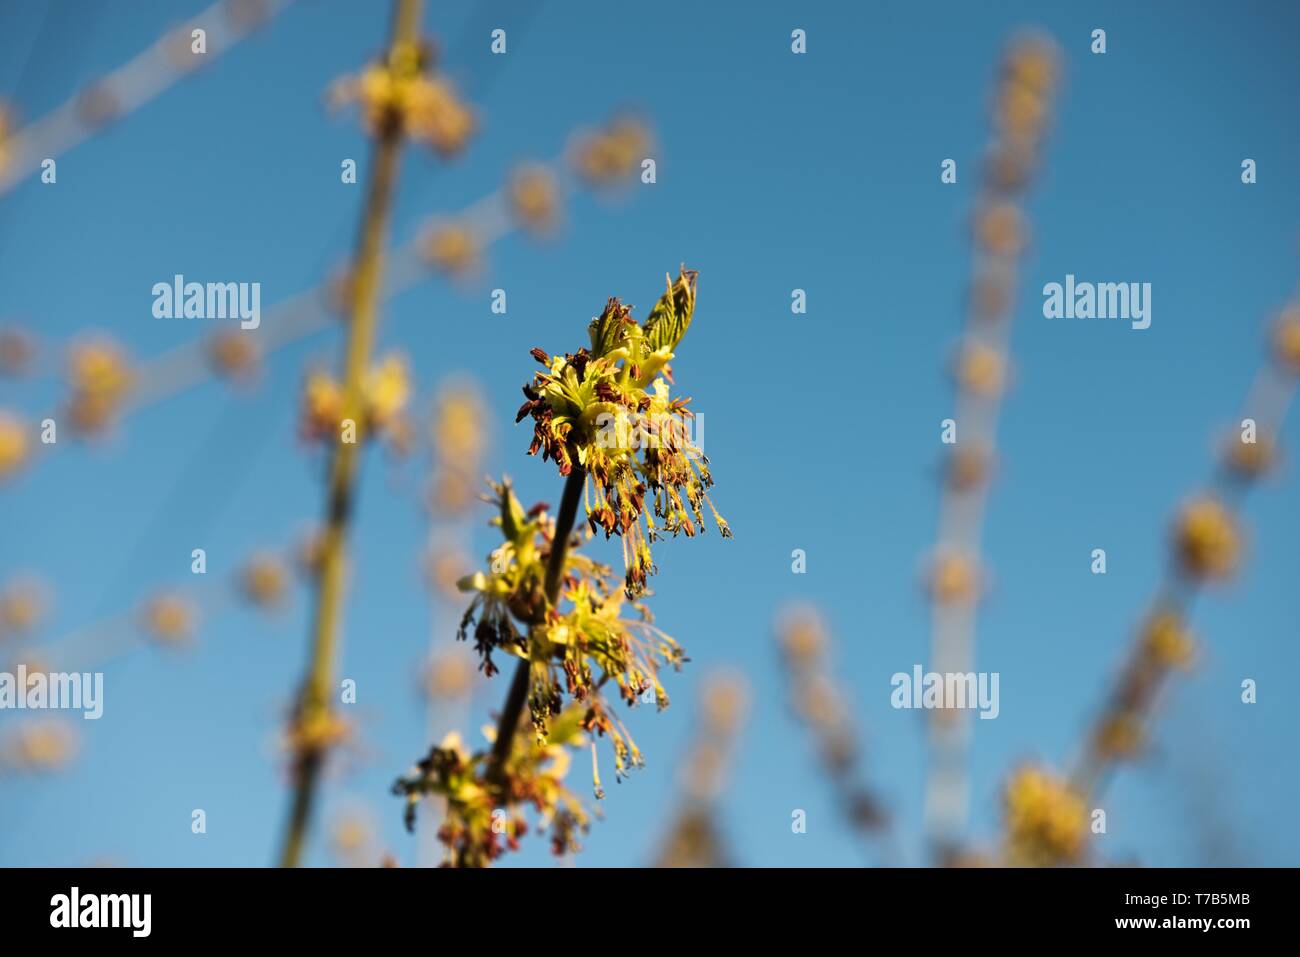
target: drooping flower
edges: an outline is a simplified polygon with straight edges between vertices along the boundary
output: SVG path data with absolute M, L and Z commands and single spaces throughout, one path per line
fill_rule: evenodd
M 563 783 L 570 764 L 570 750 L 584 744 L 579 708 L 572 708 L 552 724 L 548 743 L 517 739 L 496 780 L 488 779 L 489 751 L 468 753 L 457 734 L 449 735 L 393 785 L 393 792 L 406 800 L 405 820 L 408 830 L 413 830 L 420 799 L 432 795 L 444 798 L 447 813 L 437 836 L 446 849 L 444 865 L 455 867 L 485 867 L 509 850 L 518 850 L 521 838 L 532 828 L 522 810 L 531 807 L 537 814 L 536 830 L 549 836 L 552 852 L 558 856 L 578 850 L 577 836 L 589 828 L 590 815 L 584 805 Z
M 723 537 L 731 537 L 731 530 L 715 509 L 707 491 L 713 483 L 707 460 L 696 441 L 695 413 L 688 408 L 690 399 L 670 396 L 671 360 L 694 315 L 697 272 L 683 268 L 640 326 L 631 316 L 631 309 L 613 297 L 589 326 L 591 347 L 554 358 L 538 348 L 532 354 L 545 368 L 523 389 L 526 399 L 516 420 L 531 416 L 535 427 L 529 452 L 555 461 L 561 475 L 568 475 L 576 464 L 585 471 L 584 505 L 590 527 L 622 538 L 627 595 L 634 598 L 643 593 L 647 577 L 655 571 L 649 544 L 664 534 L 692 536 L 706 528 L 703 510 L 706 505 Z

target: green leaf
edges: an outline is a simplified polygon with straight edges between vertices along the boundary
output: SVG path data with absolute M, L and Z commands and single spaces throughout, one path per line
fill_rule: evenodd
M 674 282 L 667 276 L 667 289 L 652 309 L 644 325 L 644 338 L 647 351 L 654 352 L 664 348 L 673 351 L 684 336 L 692 320 L 696 295 L 697 272 L 682 267 L 678 279 Z

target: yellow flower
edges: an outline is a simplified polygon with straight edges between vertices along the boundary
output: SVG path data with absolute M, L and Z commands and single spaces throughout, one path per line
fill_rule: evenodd
M 383 431 L 394 423 L 409 399 L 410 385 L 406 361 L 399 355 L 390 355 L 383 358 L 367 375 L 364 385 L 364 395 L 367 414 L 372 427 Z
M 1242 442 L 1240 434 L 1234 434 L 1228 441 L 1225 448 L 1227 464 L 1234 472 L 1245 478 L 1256 478 L 1266 472 L 1275 464 L 1277 456 L 1277 446 L 1270 436 L 1257 435 L 1254 442 Z
M 827 642 L 826 628 L 819 611 L 809 606 L 800 606 L 786 612 L 778 621 L 778 640 L 784 653 L 796 668 L 803 670 L 815 663 L 825 653 Z
M 270 608 L 282 603 L 288 584 L 288 573 L 282 560 L 274 554 L 264 553 L 253 556 L 241 571 L 240 581 L 242 592 L 249 601 L 261 608 Z
M 970 557 L 950 551 L 946 551 L 937 555 L 931 566 L 929 583 L 932 596 L 937 603 L 943 605 L 969 604 L 976 599 L 979 588 L 979 574 L 977 565 Z
M 1131 759 L 1141 748 L 1145 740 L 1145 733 L 1140 719 L 1137 715 L 1125 712 L 1106 715 L 1096 732 L 1095 744 L 1099 753 L 1115 760 Z
M 175 594 L 163 594 L 155 597 L 146 604 L 143 617 L 146 630 L 153 639 L 164 645 L 178 645 L 185 644 L 192 638 L 195 620 L 194 610 L 188 601 Z
M 432 437 L 435 457 L 466 472 L 477 472 L 477 464 L 483 452 L 485 425 L 482 403 L 475 389 L 466 384 L 442 390 L 436 401 L 433 419 Z
M 324 371 L 314 370 L 309 373 L 304 385 L 300 431 L 305 438 L 314 439 L 334 438 L 338 436 L 343 412 L 343 392 L 337 382 Z
M 47 603 L 45 589 L 39 582 L 28 580 L 10 582 L 0 593 L 0 638 L 13 634 L 25 634 L 33 629 L 43 614 Z
M 410 387 L 405 359 L 397 355 L 390 355 L 383 358 L 367 372 L 362 383 L 362 420 L 356 423 L 358 436 L 377 432 L 400 436 L 400 415 L 409 397 Z M 300 433 L 308 440 L 338 440 L 342 435 L 345 397 L 343 387 L 328 374 L 320 370 L 312 370 L 304 383 L 300 421 Z
M 1024 766 L 1013 773 L 1007 784 L 1004 795 L 1004 814 L 1009 857 L 1014 863 L 1032 866 L 1053 866 L 1077 862 L 1083 855 L 1086 833 L 1086 810 L 1083 800 L 1071 790 L 1065 782 L 1050 772 L 1033 766 Z
M 80 432 L 90 434 L 101 432 L 114 420 L 134 384 L 134 376 L 118 346 L 108 339 L 77 345 L 72 351 L 70 362 L 71 397 L 68 404 L 68 410 L 74 426 Z
M 580 175 L 592 185 L 607 185 L 626 178 L 637 168 L 649 146 L 649 134 L 640 122 L 629 117 L 620 117 L 613 120 L 606 128 L 580 136 L 573 154 L 573 163 Z
M 432 226 L 423 243 L 423 250 L 426 260 L 442 273 L 454 276 L 463 276 L 473 271 L 478 264 L 480 252 L 479 243 L 475 235 L 467 225 L 456 223 L 443 223 Z
M 1195 643 L 1179 619 L 1177 615 L 1171 612 L 1161 612 L 1149 621 L 1142 635 L 1142 649 L 1154 661 L 1164 667 L 1186 668 L 1192 661 L 1195 651 Z
M 6 479 L 14 475 L 25 463 L 29 455 L 30 447 L 26 425 L 14 415 L 4 410 L 0 410 L 0 480 Z
M 475 121 L 472 113 L 458 98 L 451 86 L 441 79 L 420 76 L 413 79 L 405 89 L 401 106 L 406 134 L 413 140 L 426 143 L 444 157 L 452 156 L 462 151 L 475 129 Z
M 16 771 L 29 772 L 52 772 L 64 766 L 75 756 L 79 740 L 74 729 L 68 722 L 57 719 L 46 719 L 27 723 L 14 730 L 0 748 L 0 762 Z
M 364 122 L 370 135 L 381 135 L 388 131 L 397 131 L 414 141 L 424 143 L 445 157 L 459 153 L 465 146 L 477 126 L 472 111 L 463 103 L 446 80 L 428 74 L 432 56 L 431 48 L 423 44 L 405 44 L 395 48 L 387 60 L 369 65 L 358 77 L 347 77 L 332 86 L 330 98 L 334 106 L 358 101 Z
M 997 202 L 985 206 L 977 212 L 974 229 L 976 240 L 980 246 L 992 254 L 1000 256 L 1013 256 L 1022 251 L 1027 242 L 1027 225 L 1019 208 L 1011 202 Z
M 526 166 L 516 171 L 510 180 L 509 199 L 514 216 L 526 228 L 534 232 L 543 232 L 553 227 L 558 215 L 558 200 L 555 179 L 549 169 L 543 166 Z
M 958 383 L 962 389 L 975 395 L 992 398 L 1000 394 L 1004 387 L 1006 370 L 1006 361 L 998 350 L 982 343 L 973 342 L 964 347 L 958 360 L 956 372 Z
M 1206 498 L 1193 502 L 1184 509 L 1178 518 L 1175 530 L 1175 547 L 1182 568 L 1193 577 L 1199 579 L 1223 578 L 1232 572 L 1238 560 L 1240 549 L 1240 538 L 1234 519 L 1217 500 Z
M 232 330 L 227 330 L 210 336 L 207 345 L 208 357 L 213 368 L 218 374 L 234 379 L 246 379 L 256 370 L 260 357 L 260 352 L 255 338 L 243 332 Z
M 349 740 L 353 733 L 352 725 L 345 719 L 327 710 L 313 709 L 309 715 L 295 716 L 284 733 L 284 747 L 294 755 L 321 754 Z

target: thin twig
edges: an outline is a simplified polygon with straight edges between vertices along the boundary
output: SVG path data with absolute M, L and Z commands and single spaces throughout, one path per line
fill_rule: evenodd
M 585 482 L 585 470 L 575 464 L 566 480 L 545 574 L 544 588 L 549 608 L 557 604 L 568 545 Z M 525 657 L 517 666 L 498 725 L 487 774 L 489 780 L 499 781 L 505 763 L 510 754 L 513 742 L 528 695 L 531 663 L 530 657 Z
M 320 565 L 312 645 L 307 676 L 294 718 L 298 727 L 310 728 L 329 718 L 331 690 L 338 651 L 338 628 L 342 599 L 345 546 L 362 441 L 362 387 L 374 341 L 377 313 L 376 302 L 383 262 L 383 251 L 395 184 L 401 144 L 400 126 L 393 121 L 379 132 L 360 236 L 353 290 L 353 313 L 348 329 L 345 359 L 343 418 L 358 424 L 355 441 L 335 444 L 331 460 L 325 526 L 321 540 Z M 294 768 L 295 793 L 280 857 L 280 866 L 296 867 L 300 861 L 315 792 L 327 744 L 309 739 L 300 742 Z M 417 41 L 422 0 L 397 0 L 390 44 L 394 48 Z

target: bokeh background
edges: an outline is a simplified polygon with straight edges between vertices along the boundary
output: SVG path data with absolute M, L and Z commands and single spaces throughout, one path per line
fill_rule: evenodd
M 525 501 L 559 499 L 554 467 L 526 457 L 527 427 L 511 424 L 533 348 L 573 350 L 609 294 L 646 309 L 680 262 L 702 270 L 696 320 L 673 368 L 704 415 L 718 503 L 737 537 L 670 541 L 658 551 L 657 620 L 686 646 L 693 662 L 669 684 L 674 707 L 629 716 L 650 766 L 609 792 L 578 865 L 640 865 L 654 860 L 674 809 L 701 676 L 728 667 L 750 683 L 749 719 L 718 811 L 731 856 L 749 865 L 854 865 L 874 859 L 839 817 L 805 731 L 790 715 L 773 633 L 774 615 L 791 600 L 820 605 L 833 631 L 835 674 L 850 692 L 871 781 L 895 815 L 905 863 L 922 863 L 923 714 L 890 708 L 890 675 L 927 661 L 930 617 L 919 569 L 935 534 L 939 421 L 953 412 L 948 363 L 959 334 L 971 256 L 967 227 L 988 129 L 987 98 L 1001 50 L 1020 26 L 1039 25 L 1061 45 L 1065 78 L 1044 166 L 1027 205 L 1033 232 L 1012 339 L 1013 383 L 998 430 L 1002 460 L 984 535 L 994 586 L 981 611 L 976 667 L 1001 673 L 1001 716 L 973 723 L 972 838 L 996 837 L 999 781 L 1022 758 L 1064 763 L 1073 751 L 1161 574 L 1170 511 L 1201 483 L 1263 356 L 1265 323 L 1295 290 L 1300 216 L 1297 9 L 1289 3 L 557 3 L 432 3 L 424 25 L 446 47 L 443 65 L 479 113 L 483 128 L 462 158 L 447 165 L 414 147 L 403 158 L 392 235 L 405 240 L 429 214 L 456 211 L 495 189 L 519 159 L 557 155 L 572 129 L 631 106 L 654 126 L 659 179 L 604 202 L 580 193 L 551 244 L 511 235 L 493 247 L 478 284 L 422 283 L 384 307 L 379 349 L 405 349 L 424 398 L 454 374 L 477 380 L 492 429 L 486 468 L 513 476 Z M 0 315 L 54 348 L 90 328 L 110 333 L 141 358 L 208 333 L 205 322 L 154 320 L 150 287 L 171 277 L 262 282 L 263 307 L 314 284 L 349 255 L 364 189 L 339 184 L 339 161 L 369 155 L 354 114 L 329 114 L 322 91 L 384 46 L 385 4 L 301 1 L 219 61 L 59 159 L 57 186 L 29 177 L 0 200 Z M 54 602 L 29 650 L 126 612 L 163 585 L 191 586 L 190 549 L 207 549 L 209 587 L 218 590 L 254 547 L 286 544 L 322 512 L 322 458 L 296 441 L 298 394 L 306 366 L 336 360 L 337 327 L 273 355 L 257 388 L 239 392 L 214 381 L 133 416 L 101 443 L 61 442 L 0 493 L 0 580 L 31 573 L 51 582 Z M 107 662 L 104 719 L 77 722 L 80 752 L 57 774 L 0 777 L 0 864 L 258 865 L 272 862 L 289 795 L 276 737 L 305 659 L 309 593 L 299 589 L 289 607 L 271 618 L 238 605 L 205 619 L 189 653 L 142 647 Z M 1300 864 L 1298 721 L 1300 516 L 1294 463 L 1286 463 L 1247 504 L 1248 560 L 1238 580 L 1198 603 L 1194 624 L 1207 645 L 1200 668 L 1166 700 L 1149 757 L 1117 778 L 1105 801 L 1110 832 L 1094 847 L 1107 860 L 1151 864 Z M 393 466 L 375 449 L 364 467 L 345 620 L 342 676 L 356 679 L 363 750 L 327 783 L 307 861 L 327 864 L 330 822 L 362 808 L 382 848 L 409 865 L 432 830 L 407 836 L 389 783 L 429 746 L 427 709 L 414 680 L 436 624 L 449 644 L 456 607 L 432 608 L 424 571 L 423 459 Z M 200 2 L 0 4 L 0 93 L 28 120 L 49 111 L 203 6 Z M 1039 289 L 1069 272 L 1086 280 L 1152 282 L 1153 326 L 1043 319 Z M 56 377 L 0 382 L 0 405 L 39 418 L 62 394 Z M 503 676 L 477 687 L 461 728 L 471 742 L 505 694 Z M 531 837 L 508 864 L 549 864 L 545 842 Z M 508 55 L 488 53 L 492 28 L 507 29 Z M 507 289 L 508 315 L 490 313 L 490 288 Z M 942 159 L 958 160 L 957 185 L 939 183 Z M 1109 574 L 1089 573 L 1095 547 L 1107 549 Z M 1094 27 L 1107 29 L 1108 53 L 1088 52 Z M 1259 682 L 1258 704 L 1240 703 L 1240 681 Z M 807 55 L 789 52 L 794 27 L 808 31 Z M 807 290 L 808 314 L 790 314 L 793 288 Z M 490 530 L 475 524 L 473 555 L 492 546 Z M 808 811 L 807 834 L 790 833 L 794 808 Z M 1258 184 L 1240 182 L 1245 157 L 1258 162 Z M 206 810 L 207 834 L 190 833 L 192 809 Z M 807 551 L 807 574 L 790 573 L 794 548 Z M 22 718 L 0 713 L 0 734 Z

